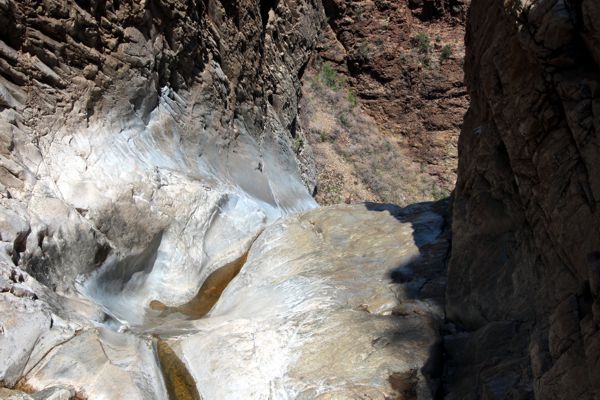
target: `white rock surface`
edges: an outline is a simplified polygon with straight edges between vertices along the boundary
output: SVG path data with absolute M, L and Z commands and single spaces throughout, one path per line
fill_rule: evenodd
M 125 325 L 140 328 L 147 323 L 144 311 L 153 300 L 172 306 L 184 303 L 194 296 L 207 276 L 220 267 L 242 256 L 256 236 L 266 225 L 287 214 L 309 209 L 316 206 L 300 179 L 297 166 L 281 158 L 277 144 L 266 139 L 260 144 L 246 132 L 241 131 L 235 143 L 225 143 L 214 131 L 190 132 L 177 122 L 186 114 L 187 100 L 165 89 L 146 119 L 137 117 L 119 120 L 111 115 L 84 128 L 67 125 L 50 137 L 44 137 L 29 159 L 36 169 L 25 181 L 24 199 L 29 203 L 22 216 L 13 211 L 19 202 L 0 199 L 0 223 L 6 244 L 6 260 L 14 259 L 16 241 L 26 242 L 19 255 L 42 282 L 70 296 L 77 281 L 76 289 L 104 308 L 107 313 Z M 17 146 L 18 158 L 27 161 L 26 146 Z
M 0 388 L 0 399 L 5 400 L 69 400 L 73 398 L 75 394 L 74 390 L 67 387 L 53 386 L 31 395 L 17 390 L 12 390 L 4 388 Z
M 79 393 L 89 399 L 110 400 L 119 398 L 137 400 L 166 399 L 167 395 L 161 371 L 158 366 L 153 343 L 151 339 L 141 339 L 130 334 L 117 333 L 106 329 L 99 328 L 84 331 L 63 344 L 52 349 L 47 355 L 26 377 L 27 383 L 36 388 L 42 388 L 58 384 L 75 387 Z
M 419 249 L 415 243 L 416 233 L 409 221 L 402 223 L 388 212 L 367 211 L 363 206 L 338 206 L 313 211 L 283 220 L 267 228 L 252 246 L 247 262 L 242 271 L 230 284 L 207 317 L 180 328 L 182 332 L 193 329 L 199 331 L 181 339 L 171 339 L 172 346 L 186 364 L 197 383 L 198 390 L 204 399 L 347 399 L 362 398 L 383 399 L 398 396 L 399 380 L 419 399 L 431 398 L 425 367 L 436 355 L 433 348 L 439 339 L 438 324 L 443 318 L 443 311 L 436 303 L 422 299 L 410 299 L 405 286 L 391 282 L 389 272 L 419 259 Z M 424 226 L 430 230 L 421 238 L 420 247 L 435 242 L 441 232 L 442 217 L 435 213 L 423 212 L 412 217 L 421 234 Z
M 322 208 L 283 219 L 267 227 L 253 243 L 242 271 L 229 284 L 206 318 L 188 321 L 156 316 L 147 333 L 139 334 L 111 331 L 120 326 L 108 320 L 95 326 L 81 321 L 68 330 L 66 326 L 49 326 L 45 302 L 7 293 L 1 304 L 10 305 L 3 314 L 4 335 L 0 340 L 0 352 L 17 347 L 27 350 L 34 362 L 17 366 L 27 385 L 38 390 L 60 384 L 92 399 L 166 399 L 168 390 L 162 374 L 190 377 L 176 381 L 193 385 L 201 399 L 383 399 L 405 396 L 430 400 L 437 386 L 436 350 L 443 313 L 439 300 L 440 290 L 427 293 L 424 288 L 444 277 L 429 277 L 430 268 L 443 266 L 447 243 L 443 237 L 443 218 L 429 206 L 406 209 L 369 205 Z M 155 339 L 147 334 L 162 336 L 181 361 L 181 365 L 167 366 L 160 362 Z M 34 319 L 21 310 L 34 304 L 39 327 L 24 334 L 24 329 L 34 325 L 17 322 Z M 390 273 L 408 270 L 412 278 L 401 283 L 392 282 Z M 59 310 L 65 314 L 70 311 L 68 304 Z M 25 275 L 22 281 L 31 284 L 31 278 Z M 7 371 L 6 357 L 0 364 Z M 36 356 L 42 349 L 48 354 Z

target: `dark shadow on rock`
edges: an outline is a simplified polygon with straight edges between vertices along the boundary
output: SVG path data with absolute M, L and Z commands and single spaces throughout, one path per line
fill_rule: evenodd
M 399 318 L 410 318 L 416 315 L 431 315 L 434 327 L 439 331 L 439 340 L 430 347 L 428 360 L 420 370 L 433 399 L 442 399 L 443 352 L 442 331 L 445 315 L 444 311 L 447 267 L 451 245 L 451 200 L 447 198 L 439 201 L 417 203 L 404 207 L 391 204 L 363 203 L 369 211 L 388 212 L 403 224 L 411 224 L 413 231 L 413 240 L 419 251 L 419 256 L 393 268 L 389 273 L 390 280 L 396 284 L 398 303 L 392 314 Z M 391 386 L 399 389 L 401 398 L 411 398 L 410 393 L 417 389 L 418 382 L 412 374 L 393 373 L 389 379 Z M 401 335 L 391 335 L 403 341 Z M 401 381 L 404 374 L 407 380 Z
M 403 207 L 391 204 L 364 203 L 367 209 L 373 211 L 387 211 L 401 223 L 410 223 L 413 230 L 413 239 L 415 244 L 419 249 L 420 256 L 389 271 L 390 278 L 393 282 L 406 287 L 408 296 L 412 299 L 425 300 L 433 300 L 438 305 L 443 307 L 445 298 L 445 286 L 447 263 L 451 245 L 450 198 L 434 202 L 422 202 Z

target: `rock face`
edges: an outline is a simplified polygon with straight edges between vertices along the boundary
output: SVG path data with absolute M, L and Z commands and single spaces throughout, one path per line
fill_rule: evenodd
M 324 4 L 330 28 L 322 32 L 317 60 L 314 67 L 326 83 L 331 79 L 328 69 L 333 68 L 351 89 L 350 102 L 361 105 L 344 110 L 333 96 L 323 96 L 322 91 L 304 87 L 305 96 L 317 98 L 307 118 L 317 162 L 325 172 L 321 180 L 344 180 L 343 190 L 355 198 L 363 198 L 365 191 L 352 181 L 360 181 L 376 201 L 409 204 L 427 199 L 448 197 L 456 184 L 457 142 L 463 117 L 468 105 L 468 97 L 463 83 L 464 29 L 463 20 L 469 1 L 458 0 L 446 1 L 421 1 L 359 0 L 350 2 L 341 0 L 325 0 Z M 327 113 L 327 103 L 335 104 L 331 113 L 341 122 L 336 126 L 324 120 L 323 112 Z M 360 117 L 362 110 L 370 116 L 363 122 Z M 318 200 L 327 203 L 329 199 L 317 196 Z M 345 171 L 348 167 L 355 170 L 350 174 Z M 318 104 L 323 97 L 325 105 Z
M 154 300 L 173 306 L 194 296 L 204 279 L 217 268 L 240 257 L 265 224 L 285 214 L 315 206 L 301 179 L 300 167 L 291 148 L 299 74 L 306 61 L 320 22 L 319 8 L 297 3 L 280 5 L 277 18 L 272 5 L 247 2 L 230 9 L 215 1 L 192 3 L 138 3 L 12 2 L 3 2 L 2 71 L 2 190 L 2 239 L 6 257 L 61 294 L 73 292 L 75 280 L 79 291 L 94 299 L 118 319 L 141 325 L 143 314 L 125 312 Z
M 450 357 L 446 378 L 450 399 L 596 399 L 600 394 L 600 272 L 599 265 L 600 236 L 598 232 L 600 189 L 598 138 L 599 130 L 597 93 L 600 83 L 599 31 L 600 9 L 595 1 L 493 1 L 473 0 L 467 27 L 466 79 L 472 103 L 464 124 L 459 143 L 459 167 L 453 214 L 453 240 L 447 296 L 447 316 L 458 324 L 446 341 L 446 349 Z
M 286 214 L 315 207 L 306 186 L 313 185 L 309 165 L 300 166 L 291 150 L 300 77 L 322 19 L 320 6 L 299 2 L 287 3 L 246 1 L 232 6 L 216 2 L 138 2 L 10 1 L 0 2 L 0 159 L 0 210 L 3 306 L 0 381 L 11 387 L 27 373 L 29 385 L 38 390 L 51 371 L 83 348 L 89 348 L 88 370 L 63 368 L 62 380 L 66 385 L 82 384 L 87 396 L 117 398 L 120 389 L 137 398 L 164 398 L 165 388 L 155 363 L 152 341 L 129 335 L 114 337 L 106 328 L 143 330 L 155 312 L 150 305 L 179 306 L 194 297 L 211 273 L 241 258 L 265 225 Z M 116 359 L 129 351 L 136 357 Z
M 312 211 L 315 173 L 308 151 L 296 154 L 294 144 L 303 139 L 297 116 L 300 80 L 326 18 L 321 2 L 304 0 L 254 1 L 143 1 L 0 0 L 0 386 L 0 398 L 45 399 L 225 399 L 393 397 L 431 399 L 440 384 L 439 344 L 448 239 L 443 205 L 422 205 L 407 209 L 370 205 Z

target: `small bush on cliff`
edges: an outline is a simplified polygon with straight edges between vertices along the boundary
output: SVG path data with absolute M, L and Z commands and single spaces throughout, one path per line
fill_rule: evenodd
M 347 99 L 349 103 L 351 108 L 357 107 L 358 101 L 356 94 L 351 90 L 348 91 Z
M 419 32 L 412 38 L 412 42 L 413 44 L 417 49 L 420 53 L 425 54 L 429 53 L 430 49 L 430 44 L 431 40 L 428 34 L 423 32 Z
M 332 89 L 337 90 L 340 84 L 340 80 L 337 73 L 333 67 L 330 63 L 324 63 L 321 73 L 321 77 L 326 86 L 330 87 Z
M 351 126 L 350 120 L 349 120 L 348 116 L 344 113 L 343 113 L 339 115 L 339 121 L 344 128 L 349 129 Z
M 293 149 L 296 154 L 299 154 L 303 148 L 304 147 L 304 143 L 302 139 L 300 138 L 296 138 L 294 141 L 293 145 Z
M 368 61 L 371 55 L 371 49 L 368 43 L 362 43 L 358 45 L 358 53 L 361 59 L 366 61 L 367 59 Z
M 431 191 L 431 195 L 435 201 L 438 201 L 446 198 L 450 196 L 450 192 L 443 188 L 438 187 L 434 186 Z
M 449 45 L 447 44 L 442 47 L 440 55 L 440 62 L 444 63 L 443 62 L 451 58 L 452 54 L 452 47 Z

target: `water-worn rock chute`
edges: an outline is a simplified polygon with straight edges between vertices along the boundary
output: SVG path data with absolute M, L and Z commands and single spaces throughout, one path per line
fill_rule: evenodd
M 427 204 L 408 209 L 370 205 L 317 209 L 311 194 L 315 178 L 308 147 L 297 148 L 304 135 L 296 117 L 301 76 L 325 19 L 321 3 L 298 0 L 273 2 L 163 1 L 138 2 L 0 1 L 0 368 L 1 398 L 50 398 L 129 399 L 332 398 L 408 396 L 429 399 L 439 385 L 438 348 L 446 239 L 443 205 Z M 398 283 L 389 278 L 399 267 L 407 278 Z

